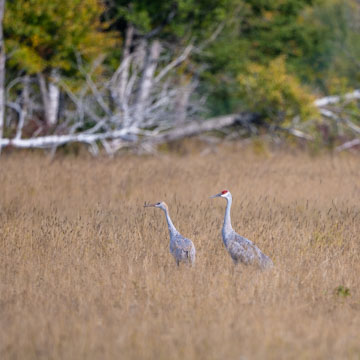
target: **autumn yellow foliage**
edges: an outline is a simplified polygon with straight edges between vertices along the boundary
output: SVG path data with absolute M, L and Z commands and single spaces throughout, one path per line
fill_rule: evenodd
M 309 90 L 304 87 L 295 76 L 289 74 L 286 69 L 285 57 L 278 57 L 266 66 L 254 63 L 250 63 L 246 72 L 238 76 L 239 90 L 239 96 L 249 110 L 259 113 L 269 120 L 286 125 L 296 117 L 298 117 L 303 121 L 310 119 L 317 114 L 316 109 L 313 105 L 314 97 L 310 94 Z
M 16 66 L 25 70 L 30 74 L 40 72 L 52 68 L 68 71 L 76 67 L 76 56 L 79 55 L 89 60 L 94 58 L 115 44 L 111 33 L 102 32 L 108 24 L 100 21 L 100 16 L 104 10 L 102 3 L 97 0 L 54 0 L 50 1 L 44 0 L 18 0 L 13 2 L 7 2 L 4 20 L 4 28 L 7 51 L 10 55 L 9 60 L 9 65 Z

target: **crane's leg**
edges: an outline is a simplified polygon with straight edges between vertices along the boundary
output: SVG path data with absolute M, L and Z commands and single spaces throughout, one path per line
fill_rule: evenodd
M 179 268 L 179 260 L 177 258 L 176 263 Z

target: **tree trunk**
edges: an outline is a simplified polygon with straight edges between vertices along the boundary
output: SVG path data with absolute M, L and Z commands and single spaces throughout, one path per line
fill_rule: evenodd
M 194 136 L 204 132 L 218 130 L 222 128 L 234 125 L 253 121 L 257 118 L 257 114 L 246 113 L 241 114 L 234 114 L 213 118 L 199 122 L 192 122 L 177 128 L 174 128 L 166 132 L 151 136 L 144 139 L 139 139 L 136 134 L 138 129 L 126 129 L 116 130 L 108 132 L 91 134 L 87 133 L 83 133 L 64 135 L 54 135 L 24 139 L 0 139 L 0 145 L 5 146 L 12 146 L 18 148 L 51 148 L 74 142 L 90 144 L 94 144 L 96 141 L 120 139 L 127 143 L 130 146 L 149 145 L 154 145 L 178 140 L 185 137 Z
M 29 96 L 29 92 L 30 80 L 29 75 L 25 75 L 23 82 L 22 101 L 21 110 L 19 116 L 19 120 L 15 137 L 16 139 L 20 139 L 22 136 L 22 131 L 28 114 L 29 106 L 29 100 L 30 100 Z
M 0 0 L 0 141 L 3 136 L 4 125 L 5 109 L 5 64 L 6 60 L 5 49 L 3 34 L 3 21 L 5 6 L 5 0 Z M 0 153 L 1 151 L 1 143 L 0 145 Z
M 179 140 L 183 138 L 197 135 L 206 132 L 217 130 L 238 124 L 243 124 L 247 123 L 252 122 L 258 118 L 258 114 L 248 113 L 242 113 L 240 114 L 233 114 L 221 116 L 198 122 L 194 121 L 172 129 L 168 131 L 151 137 L 151 136 L 144 140 L 143 143 L 155 144 L 159 144 Z
M 34 148 L 51 149 L 62 145 L 76 142 L 79 143 L 92 144 L 98 141 L 109 139 L 121 139 L 130 143 L 135 142 L 137 138 L 136 134 L 130 133 L 130 129 L 122 129 L 108 132 L 92 134 L 83 133 L 63 135 L 53 135 L 37 137 L 26 139 L 19 139 L 15 138 L 11 139 L 5 139 L 7 138 L 0 139 L 0 146 L 4 147 L 7 146 L 12 146 L 16 148 L 20 148 L 27 149 Z
M 179 85 L 179 89 L 176 100 L 175 105 L 175 124 L 178 125 L 185 123 L 187 116 L 187 110 L 188 108 L 191 91 L 191 84 L 189 80 L 187 84 Z M 184 82 L 187 81 L 186 79 Z
M 144 65 L 141 79 L 139 84 L 139 88 L 136 103 L 136 111 L 134 115 L 135 117 L 136 124 L 141 124 L 145 116 L 144 113 L 147 105 L 147 101 L 153 84 L 154 75 L 160 55 L 161 49 L 161 45 L 158 40 L 154 40 L 151 44 L 150 48 L 147 49 L 147 54 Z
M 59 107 L 60 93 L 60 89 L 56 83 L 58 78 L 59 78 L 58 74 L 56 70 L 52 70 L 50 78 L 47 85 L 44 74 L 40 73 L 38 74 L 38 78 L 39 82 L 41 95 L 43 103 L 44 109 L 45 121 L 48 128 L 52 127 L 57 124 Z
M 129 75 L 130 59 L 130 49 L 132 42 L 134 30 L 134 27 L 130 24 L 126 32 L 125 44 L 124 45 L 123 59 L 122 61 L 124 66 L 120 76 L 117 88 L 117 95 L 119 103 L 124 101 L 124 97 L 126 86 L 128 82 Z

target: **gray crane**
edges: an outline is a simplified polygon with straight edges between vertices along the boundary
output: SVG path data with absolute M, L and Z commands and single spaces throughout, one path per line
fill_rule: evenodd
M 242 263 L 246 265 L 256 265 L 263 269 L 271 268 L 273 264 L 272 260 L 262 252 L 260 250 L 253 242 L 235 232 L 232 227 L 230 213 L 232 201 L 232 194 L 227 190 L 223 190 L 222 192 L 210 197 L 213 198 L 221 197 L 226 199 L 227 203 L 222 231 L 222 236 L 224 244 L 235 264 Z
M 174 257 L 178 266 L 180 262 L 189 263 L 194 266 L 195 262 L 196 252 L 193 242 L 189 239 L 186 238 L 179 233 L 173 224 L 169 214 L 168 205 L 164 202 L 160 202 L 153 204 L 149 204 L 145 203 L 143 207 L 154 207 L 159 208 L 164 211 L 166 218 L 168 226 L 170 238 L 170 252 Z

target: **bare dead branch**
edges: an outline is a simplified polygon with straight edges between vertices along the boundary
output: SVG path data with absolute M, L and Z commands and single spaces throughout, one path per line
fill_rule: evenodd
M 155 77 L 154 82 L 154 83 L 158 83 L 165 76 L 174 68 L 179 65 L 188 58 L 188 57 L 193 49 L 193 45 L 194 44 L 190 43 L 179 56 L 162 69 L 159 74 Z
M 360 90 L 356 90 L 352 92 L 341 96 L 331 96 L 325 97 L 315 100 L 314 105 L 320 108 L 331 104 L 335 104 L 341 102 L 339 101 L 348 100 L 355 100 L 360 99 Z
M 341 145 L 337 147 L 336 147 L 335 151 L 338 152 L 339 152 L 350 149 L 356 146 L 360 146 L 360 139 L 353 139 L 353 140 L 346 142 Z

